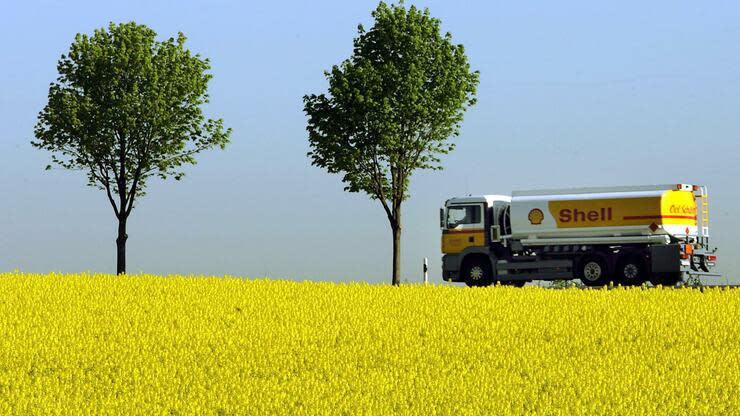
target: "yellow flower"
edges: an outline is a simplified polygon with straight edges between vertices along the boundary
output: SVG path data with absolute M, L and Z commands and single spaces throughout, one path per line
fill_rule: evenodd
M 233 278 L 134 275 L 130 276 L 39 274 L 0 273 L 0 414 L 336 414 L 369 415 L 394 414 L 576 415 L 613 414 L 740 414 L 740 291 L 735 289 L 672 289 L 556 290 L 502 287 L 464 289 L 445 286 L 388 286 L 256 280 Z

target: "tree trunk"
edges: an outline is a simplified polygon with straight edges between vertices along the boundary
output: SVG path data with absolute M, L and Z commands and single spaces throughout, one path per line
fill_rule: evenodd
M 401 250 L 401 227 L 397 224 L 396 226 L 392 226 L 393 242 L 393 256 L 392 285 L 400 285 L 401 263 L 401 258 L 400 254 Z
M 393 258 L 392 281 L 392 285 L 400 285 L 401 267 L 401 232 L 402 228 L 401 223 L 401 201 L 394 201 L 392 207 L 391 227 L 393 236 Z
M 126 231 L 126 224 L 127 218 L 119 218 L 118 231 L 118 236 L 116 240 L 117 252 L 117 275 L 125 274 L 126 270 L 126 266 L 125 251 L 127 236 Z

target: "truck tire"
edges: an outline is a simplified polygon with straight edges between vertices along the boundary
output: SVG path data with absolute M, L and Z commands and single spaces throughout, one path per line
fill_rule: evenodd
M 647 272 L 645 261 L 639 256 L 635 254 L 629 254 L 622 257 L 617 264 L 616 276 L 620 284 L 627 286 L 638 286 L 645 282 Z
M 461 272 L 461 276 L 469 287 L 482 286 L 488 286 L 492 284 L 493 280 L 493 275 L 491 263 L 488 259 L 481 256 L 475 256 L 465 260 Z
M 591 256 L 583 259 L 579 264 L 578 271 L 579 277 L 584 285 L 591 287 L 603 286 L 609 283 L 610 278 L 606 262 L 601 257 Z

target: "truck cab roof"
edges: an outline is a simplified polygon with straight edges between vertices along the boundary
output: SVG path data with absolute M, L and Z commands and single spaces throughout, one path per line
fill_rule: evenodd
M 490 207 L 495 201 L 510 203 L 511 201 L 511 196 L 503 195 L 467 195 L 469 196 L 451 198 L 446 201 L 446 205 L 459 204 L 482 203 L 487 203 Z

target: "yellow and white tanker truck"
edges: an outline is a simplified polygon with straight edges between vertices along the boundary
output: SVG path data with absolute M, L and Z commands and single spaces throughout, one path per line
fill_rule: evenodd
M 464 282 L 471 286 L 484 286 L 496 283 L 523 286 L 527 281 L 580 279 L 586 286 L 599 286 L 607 284 L 639 285 L 648 280 L 654 284 L 675 285 L 689 276 L 720 276 L 713 272 L 716 262 L 716 249 L 709 246 L 709 220 L 707 187 L 687 184 L 592 188 L 513 192 L 511 196 L 501 195 L 468 196 L 449 199 L 440 211 L 443 279 L 447 281 Z

